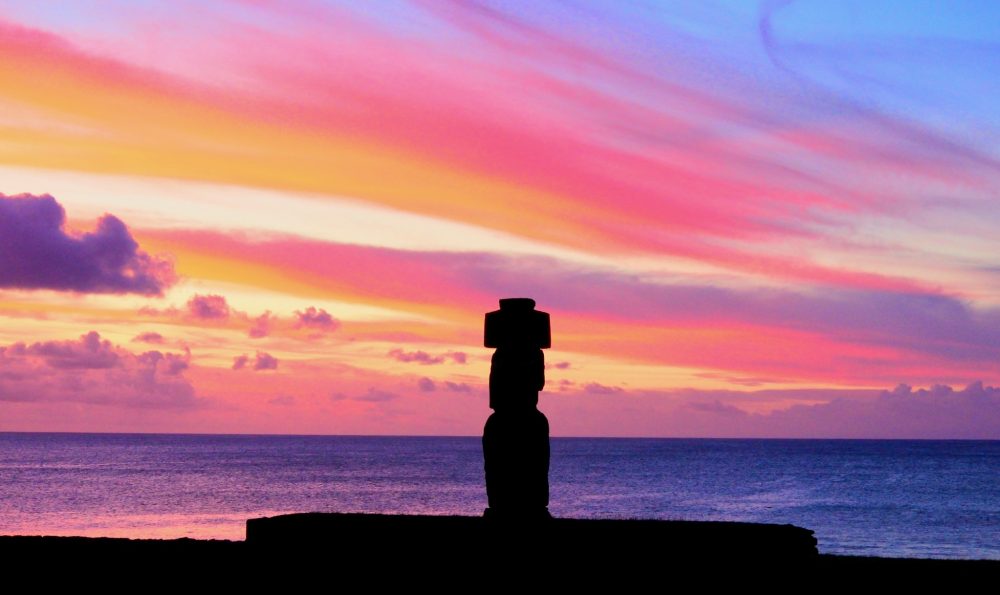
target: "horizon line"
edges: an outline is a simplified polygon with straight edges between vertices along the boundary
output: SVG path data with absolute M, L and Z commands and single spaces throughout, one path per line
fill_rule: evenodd
M 39 435 L 54 434 L 77 435 L 126 436 L 181 436 L 204 437 L 263 437 L 346 438 L 468 438 L 481 439 L 480 435 L 403 434 L 332 434 L 230 433 L 188 432 L 105 432 L 0 430 L 0 434 L 34 434 Z M 925 438 L 830 437 L 724 437 L 687 436 L 551 436 L 551 439 L 623 440 L 728 440 L 793 441 L 879 441 L 916 442 L 1000 442 L 1000 438 Z

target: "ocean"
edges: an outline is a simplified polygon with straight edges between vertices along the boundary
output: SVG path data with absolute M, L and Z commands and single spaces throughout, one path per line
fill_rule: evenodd
M 250 436 L 0 433 L 0 534 L 64 535 L 243 539 L 246 518 L 295 512 L 320 511 L 480 515 L 486 506 L 480 440 L 473 437 Z M 814 530 L 822 553 L 873 556 L 1000 559 L 1000 441 L 940 441 L 554 438 L 552 443 L 550 512 L 561 517 L 723 520 L 793 524 Z

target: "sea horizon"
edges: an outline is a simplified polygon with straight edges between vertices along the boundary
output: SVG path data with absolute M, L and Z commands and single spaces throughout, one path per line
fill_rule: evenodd
M 0 434 L 80 435 L 155 436 L 252 437 L 328 437 L 363 438 L 367 437 L 392 438 L 482 438 L 477 434 L 351 434 L 347 433 L 331 434 L 309 433 L 253 433 L 231 432 L 114 432 L 68 431 L 4 430 L 0 430 Z M 551 435 L 549 439 L 626 440 L 749 440 L 774 441 L 855 441 L 916 442 L 1000 442 L 1000 438 L 939 438 L 917 437 L 913 438 L 845 437 L 780 437 L 732 436 L 616 436 Z
M 69 535 L 145 538 L 243 539 L 246 519 L 297 512 L 344 512 L 481 515 L 486 503 L 479 437 L 161 434 L 0 432 L 0 512 L 0 534 Z M 618 438 L 553 437 L 550 510 L 558 518 L 639 518 L 792 524 L 815 531 L 820 553 L 894 557 L 1000 559 L 1000 518 L 994 506 L 1000 499 L 1000 481 L 994 472 L 1000 462 L 1000 440 Z

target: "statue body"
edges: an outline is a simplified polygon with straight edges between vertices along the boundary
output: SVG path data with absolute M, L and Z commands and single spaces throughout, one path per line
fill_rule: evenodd
M 549 428 L 547 418 L 537 409 L 538 393 L 545 387 L 543 350 L 551 345 L 549 315 L 534 309 L 535 301 L 525 298 L 500 299 L 500 309 L 486 314 L 484 340 L 485 346 L 497 349 L 492 357 L 489 383 L 490 407 L 495 411 L 488 419 L 484 428 L 483 441 L 487 493 L 489 505 L 486 514 L 493 517 L 548 518 Z

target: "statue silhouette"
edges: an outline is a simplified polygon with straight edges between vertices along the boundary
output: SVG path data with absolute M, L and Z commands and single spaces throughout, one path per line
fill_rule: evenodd
M 486 314 L 484 339 L 485 347 L 495 347 L 489 381 L 490 406 L 493 410 L 484 427 L 483 446 L 488 506 L 485 516 L 526 519 L 549 518 L 548 509 L 549 427 L 547 419 L 537 408 L 538 394 L 545 386 L 543 349 L 551 346 L 549 314 L 534 309 L 535 301 L 527 298 L 499 299 L 500 309 Z

